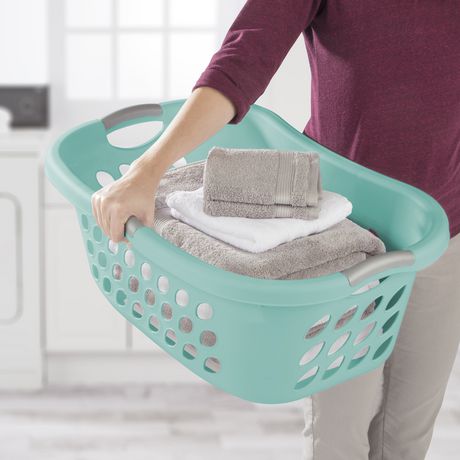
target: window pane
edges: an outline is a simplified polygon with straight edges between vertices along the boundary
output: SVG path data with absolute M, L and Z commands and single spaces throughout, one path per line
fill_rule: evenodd
M 67 38 L 67 64 L 66 71 L 67 95 L 69 99 L 109 99 L 112 95 L 112 44 L 110 34 L 76 34 L 69 34 Z
M 123 27 L 157 27 L 163 25 L 164 4 L 164 0 L 118 0 L 118 24 Z
M 168 4 L 170 7 L 170 25 L 175 26 L 217 26 L 217 0 L 201 0 L 197 1 L 187 0 L 168 0 Z
M 163 98 L 163 39 L 160 33 L 119 33 L 118 50 L 118 96 L 121 98 Z
M 112 0 L 66 0 L 66 22 L 68 27 L 108 27 L 111 25 L 112 9 Z
M 168 96 L 178 98 L 189 96 L 191 88 L 209 62 L 213 53 L 217 50 L 215 33 L 171 33 L 170 52 L 170 70 L 171 94 Z

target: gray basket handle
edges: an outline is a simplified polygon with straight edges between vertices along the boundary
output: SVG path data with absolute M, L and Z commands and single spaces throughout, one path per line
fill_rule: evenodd
M 415 256 L 413 252 L 408 250 L 397 250 L 371 256 L 364 261 L 342 271 L 341 272 L 347 279 L 351 287 L 354 286 L 368 277 L 392 268 L 404 267 L 412 265 L 415 261 Z
M 147 117 L 161 117 L 163 114 L 163 109 L 160 104 L 150 103 L 148 104 L 143 104 L 127 107 L 114 112 L 102 118 L 102 123 L 107 131 L 112 131 L 117 125 L 131 121 L 135 123 L 137 119 Z

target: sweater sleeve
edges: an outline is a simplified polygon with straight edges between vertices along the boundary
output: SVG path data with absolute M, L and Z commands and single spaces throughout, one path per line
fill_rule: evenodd
M 244 117 L 249 110 L 251 105 L 261 96 L 291 48 L 299 36 L 311 23 L 318 11 L 322 0 L 247 0 L 245 4 L 228 30 L 220 47 L 213 55 L 209 63 L 196 82 L 191 91 L 202 86 L 209 86 L 218 90 L 233 102 L 236 110 L 235 116 L 230 120 L 228 124 L 238 124 Z

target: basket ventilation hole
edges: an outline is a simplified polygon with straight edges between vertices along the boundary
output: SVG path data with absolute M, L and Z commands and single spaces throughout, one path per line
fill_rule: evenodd
M 368 317 L 376 311 L 383 298 L 381 295 L 380 297 L 371 302 L 366 308 L 363 312 L 361 316 L 361 320 L 362 320 Z
M 111 240 L 109 240 L 108 243 L 108 248 L 111 253 L 116 254 L 118 253 L 118 249 L 119 249 L 118 243 L 116 243 Z
M 119 167 L 120 174 L 123 175 L 127 173 L 129 169 L 130 165 L 128 164 L 120 164 Z
M 368 353 L 370 348 L 369 344 L 367 346 L 358 351 L 356 354 L 354 354 L 349 364 L 348 368 L 350 369 L 354 367 L 360 363 Z
M 116 294 L 116 301 L 120 306 L 124 306 L 126 302 L 127 295 L 126 294 L 123 290 L 118 290 Z
M 172 164 L 173 167 L 175 168 L 179 167 L 184 166 L 187 164 L 187 161 L 185 157 L 181 157 Z
M 179 289 L 176 293 L 175 300 L 178 305 L 182 307 L 184 307 L 188 304 L 189 300 L 189 296 L 188 292 L 184 289 Z
M 97 267 L 93 263 L 92 268 L 92 273 L 95 279 L 98 280 L 99 276 L 99 272 Z
M 93 229 L 93 237 L 95 241 L 99 243 L 100 242 L 102 241 L 102 231 L 99 226 L 95 226 Z
M 339 368 L 342 364 L 344 360 L 344 356 L 342 355 L 337 358 L 328 366 L 327 370 L 331 370 Z
M 389 310 L 394 307 L 401 297 L 405 289 L 405 286 L 404 286 L 395 293 L 389 302 L 386 308 L 386 310 Z
M 208 320 L 212 318 L 213 314 L 213 309 L 211 305 L 207 303 L 201 303 L 197 306 L 197 310 L 196 313 L 198 318 L 204 320 Z
M 165 318 L 167 320 L 171 320 L 173 315 L 173 313 L 171 305 L 168 303 L 163 303 L 161 309 L 161 313 L 164 319 Z
M 179 328 L 182 332 L 186 333 L 190 333 L 191 332 L 193 328 L 193 324 L 191 319 L 187 317 L 181 317 L 179 321 Z
M 107 265 L 107 258 L 104 252 L 99 252 L 98 257 L 98 262 L 101 267 L 106 267 Z
M 204 369 L 207 371 L 211 373 L 215 373 L 219 372 L 221 368 L 221 364 L 219 360 L 214 357 L 210 357 L 205 360 L 204 365 Z
M 139 288 L 139 282 L 138 278 L 134 276 L 130 276 L 128 282 L 128 284 L 130 291 L 135 292 L 137 292 Z
M 99 184 L 103 187 L 114 182 L 114 178 L 108 173 L 104 171 L 98 171 L 96 174 L 96 178 Z
M 87 249 L 89 253 L 89 254 L 93 255 L 94 253 L 94 246 L 92 241 L 90 240 L 88 240 L 87 243 Z
M 133 251 L 129 250 L 127 250 L 124 255 L 124 260 L 127 266 L 129 267 L 133 267 L 135 263 L 135 257 Z
M 297 381 L 297 383 L 295 387 L 297 389 L 303 388 L 309 384 L 314 378 L 317 374 L 319 369 L 319 366 L 315 366 L 311 368 Z
M 316 336 L 325 329 L 331 318 L 331 314 L 328 314 L 323 317 L 311 326 L 309 330 L 307 332 L 305 336 L 306 339 L 311 338 Z
M 211 331 L 207 330 L 204 330 L 200 335 L 200 343 L 205 346 L 211 347 L 215 345 L 217 338 L 215 333 Z
M 167 344 L 171 346 L 175 346 L 177 342 L 177 339 L 175 331 L 171 329 L 167 329 L 165 335 L 165 340 Z
M 149 321 L 149 326 L 150 330 L 154 332 L 158 332 L 160 327 L 160 322 L 157 316 L 155 315 L 151 315 Z
M 196 358 L 197 354 L 197 350 L 195 346 L 191 344 L 186 344 L 183 348 L 183 356 L 191 360 Z
M 385 323 L 382 328 L 382 332 L 383 334 L 385 333 L 392 327 L 396 320 L 399 314 L 399 310 L 398 312 L 394 313 Z
M 118 264 L 114 264 L 112 268 L 112 275 L 115 280 L 120 280 L 122 276 L 122 267 Z
M 352 319 L 356 312 L 358 307 L 359 306 L 355 305 L 351 307 L 339 318 L 339 319 L 336 324 L 335 329 L 339 329 L 349 322 Z
M 303 355 L 299 362 L 299 365 L 302 366 L 309 363 L 310 362 L 314 359 L 316 358 L 323 348 L 325 343 L 326 342 L 322 341 L 311 348 Z
M 390 344 L 391 340 L 392 340 L 393 336 L 391 336 L 381 344 L 375 353 L 373 357 L 373 359 L 377 359 L 383 354 Z
M 380 284 L 380 282 L 378 279 L 372 281 L 366 285 L 363 286 L 352 293 L 352 295 L 356 295 L 366 292 Z
M 355 346 L 361 343 L 362 342 L 370 335 L 374 328 L 376 324 L 375 320 L 374 322 L 369 323 L 363 330 L 361 330 L 355 339 L 353 343 Z
M 109 278 L 105 277 L 103 280 L 103 288 L 106 293 L 110 293 L 111 291 L 111 282 Z
M 142 306 L 139 302 L 135 302 L 132 307 L 132 312 L 134 317 L 139 318 L 141 318 L 144 314 L 144 310 Z
M 348 333 L 343 334 L 333 343 L 328 352 L 328 355 L 331 355 L 339 350 L 345 345 L 349 338 L 351 334 L 351 332 L 346 332 Z
M 161 293 L 167 293 L 169 289 L 169 281 L 167 277 L 162 275 L 163 276 L 159 276 L 157 283 L 158 288 Z
M 141 266 L 141 274 L 144 280 L 150 280 L 152 276 L 152 272 L 151 267 L 149 264 L 144 262 Z
M 155 301 L 155 295 L 153 291 L 154 290 L 148 289 L 145 292 L 144 298 L 146 303 L 151 306 L 154 305 Z
M 87 231 L 89 227 L 88 217 L 87 216 L 83 214 L 82 216 L 81 214 L 81 219 L 82 227 Z

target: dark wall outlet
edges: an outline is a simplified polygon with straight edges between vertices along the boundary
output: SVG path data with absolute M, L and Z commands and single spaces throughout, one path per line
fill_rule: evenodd
M 0 107 L 4 107 L 10 111 L 12 115 L 12 127 L 48 127 L 49 119 L 49 90 L 48 86 L 0 86 Z

